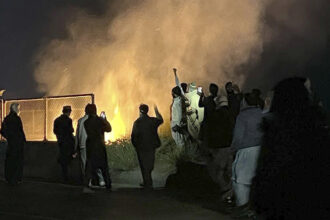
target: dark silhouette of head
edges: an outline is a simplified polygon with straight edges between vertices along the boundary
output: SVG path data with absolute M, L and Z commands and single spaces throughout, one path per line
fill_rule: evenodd
M 90 103 L 86 105 L 85 108 L 85 113 L 86 115 L 90 115 L 91 113 L 91 104 Z
M 71 106 L 64 106 L 62 110 L 63 115 L 64 114 L 66 114 L 70 115 L 72 111 Z
M 96 115 L 97 113 L 97 108 L 95 104 L 89 104 L 88 110 L 89 114 L 90 115 Z
M 253 93 L 245 93 L 244 95 L 244 99 L 247 105 L 250 106 L 257 106 L 258 104 L 258 97 Z
M 149 110 L 149 109 L 148 105 L 144 104 L 141 104 L 139 107 L 139 109 L 140 113 L 145 114 L 147 114 Z
M 212 82 L 209 86 L 209 91 L 212 96 L 217 96 L 218 91 L 219 89 L 217 85 L 213 83 Z
M 233 86 L 232 82 L 227 82 L 225 86 L 226 92 L 229 93 L 233 93 L 233 89 L 232 86 Z
M 181 88 L 183 89 L 184 93 L 187 93 L 188 91 L 188 87 L 187 83 L 181 83 Z
M 270 110 L 270 112 L 276 113 L 282 115 L 297 116 L 305 112 L 311 104 L 310 99 L 310 95 L 307 88 L 306 89 L 305 83 L 307 79 L 300 77 L 294 77 L 292 78 L 288 78 L 281 81 L 274 87 L 274 93 Z
M 172 91 L 172 95 L 173 97 L 177 97 L 181 95 L 181 90 L 179 86 L 177 86 L 173 88 Z

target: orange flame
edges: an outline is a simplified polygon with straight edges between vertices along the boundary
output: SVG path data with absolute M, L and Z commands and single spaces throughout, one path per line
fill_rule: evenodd
M 110 123 L 112 127 L 112 132 L 110 133 L 106 133 L 105 136 L 105 141 L 108 142 L 112 142 L 118 139 L 124 138 L 126 135 L 126 127 L 119 110 L 119 106 L 117 104 L 113 113 L 115 113 L 112 115 L 114 115 L 112 119 L 110 119 Z

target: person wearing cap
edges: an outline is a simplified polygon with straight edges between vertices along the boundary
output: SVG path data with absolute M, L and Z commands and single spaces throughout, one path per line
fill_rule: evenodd
M 145 189 L 150 189 L 153 187 L 153 183 L 151 174 L 154 167 L 155 156 L 155 152 L 156 148 L 160 147 L 161 145 L 160 139 L 158 135 L 158 127 L 163 123 L 163 119 L 161 115 L 158 110 L 157 106 L 154 107 L 156 117 L 152 117 L 148 116 L 149 107 L 145 104 L 141 104 L 139 108 L 140 116 L 134 123 L 131 135 L 131 139 L 132 143 L 136 150 L 143 179 L 143 185 Z
M 4 173 L 6 181 L 11 185 L 15 185 L 22 181 L 23 171 L 24 150 L 24 146 L 26 142 L 25 136 L 21 119 L 19 116 L 20 111 L 20 107 L 18 103 L 13 103 L 10 107 L 10 113 L 7 115 L 2 124 L 0 134 L 7 140 L 8 146 L 7 144 L 5 163 L 5 168 Z
M 55 119 L 54 124 L 53 131 L 57 138 L 59 149 L 58 163 L 61 165 L 63 178 L 66 183 L 68 180 L 68 166 L 75 155 L 75 140 L 73 134 L 74 130 L 73 127 L 72 120 L 70 117 L 72 110 L 71 111 L 71 106 L 64 106 L 62 111 L 62 115 Z

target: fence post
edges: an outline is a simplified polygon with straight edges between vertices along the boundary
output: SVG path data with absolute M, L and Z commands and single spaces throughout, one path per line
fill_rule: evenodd
M 3 109 L 4 111 L 3 104 L 4 106 L 4 101 L 1 97 L 0 101 L 1 103 L 1 110 L 0 121 L 1 125 L 0 126 L 2 126 L 2 123 L 4 119 L 4 114 Z M 0 135 L 0 140 L 3 140 L 3 138 L 1 134 Z
M 45 107 L 44 120 L 44 141 L 47 141 L 47 117 L 48 105 L 48 101 L 46 96 L 44 99 L 45 103 Z
M 91 94 L 92 100 L 92 104 L 95 104 L 95 98 L 94 94 Z

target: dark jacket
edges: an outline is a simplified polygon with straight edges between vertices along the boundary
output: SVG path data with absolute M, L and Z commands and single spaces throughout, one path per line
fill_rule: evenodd
M 256 175 L 253 182 L 251 193 L 251 202 L 257 212 L 263 214 L 266 219 L 328 219 L 330 215 L 329 205 L 330 203 L 329 196 L 323 194 L 330 185 L 330 163 L 329 159 L 330 151 L 330 138 L 329 131 L 324 120 L 320 118 L 321 113 L 312 109 L 300 115 L 295 115 L 288 117 L 281 117 L 277 115 L 271 115 L 263 119 L 262 126 L 264 134 Z
M 69 164 L 72 159 L 72 155 L 73 155 L 75 151 L 74 149 L 75 143 L 73 135 L 74 130 L 73 127 L 72 123 L 72 119 L 70 118 L 66 115 L 62 114 L 61 116 L 57 118 L 54 122 L 54 126 L 53 131 L 56 135 L 59 147 L 59 149 L 58 162 L 63 165 L 68 164 Z
M 158 128 L 163 122 L 163 120 L 158 118 L 152 117 L 147 116 L 149 115 L 143 114 L 142 116 L 137 119 L 134 123 L 132 131 L 131 138 L 132 143 L 138 152 L 139 151 L 145 152 L 152 151 L 157 148 L 160 147 L 161 143 L 157 132 Z
M 91 115 L 84 123 L 85 129 L 87 134 L 86 147 L 87 158 L 94 157 L 104 158 L 106 152 L 105 147 L 104 132 L 111 132 L 112 129 L 110 124 L 107 120 L 100 117 L 96 115 Z
M 212 96 L 204 97 L 202 94 L 199 100 L 199 107 L 203 107 L 204 109 L 204 115 L 203 120 L 201 124 L 199 136 L 199 139 L 203 141 L 206 146 L 207 144 L 207 131 L 212 130 L 212 122 L 211 124 L 208 122 L 212 121 L 211 118 L 212 117 L 214 112 L 215 112 L 216 106 L 214 99 L 216 97 Z
M 9 144 L 14 147 L 15 146 L 19 146 L 23 145 L 26 141 L 25 133 L 24 133 L 21 119 L 14 111 L 10 112 L 8 116 L 6 116 L 2 124 L 1 130 L 0 132 L 2 136 L 6 138 Z
M 23 129 L 22 122 L 20 118 L 15 111 L 10 113 L 4 120 L 2 124 L 1 131 L 2 136 L 6 138 L 8 142 L 8 145 L 6 153 L 5 166 L 4 175 L 5 173 L 5 178 L 8 182 L 12 184 L 16 184 L 20 181 L 22 181 L 23 173 L 24 148 L 24 144 L 26 141 L 25 135 Z
M 208 96 L 208 97 L 201 96 L 199 100 L 199 107 L 203 107 L 204 109 L 204 114 L 203 123 L 207 122 L 210 118 L 209 116 L 212 116 L 214 111 L 215 111 L 216 107 L 216 105 L 214 99 L 216 97 L 212 96 Z
M 73 128 L 72 119 L 66 115 L 64 114 L 63 113 L 60 117 L 56 118 L 54 122 L 54 126 L 53 131 L 57 138 L 59 144 L 65 143 L 74 145 L 74 139 L 73 134 L 74 130 Z
M 228 98 L 228 102 L 230 110 L 231 110 L 235 120 L 238 115 L 240 111 L 240 106 L 242 98 L 242 95 L 240 94 L 236 94 L 232 92 L 233 93 L 228 93 L 227 98 Z
M 212 120 L 209 121 L 209 126 L 207 126 L 206 135 L 205 141 L 207 142 L 207 146 L 210 148 L 221 148 L 230 147 L 232 142 L 234 125 L 235 125 L 235 121 L 233 116 L 231 112 L 227 106 L 222 106 L 224 107 L 217 108 L 214 112 L 212 116 L 211 115 Z

